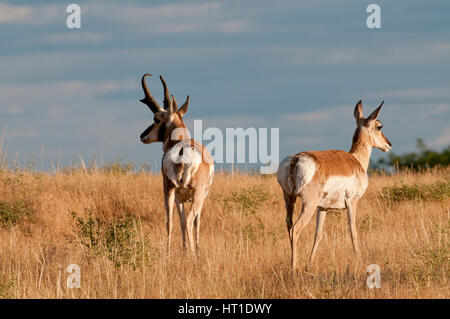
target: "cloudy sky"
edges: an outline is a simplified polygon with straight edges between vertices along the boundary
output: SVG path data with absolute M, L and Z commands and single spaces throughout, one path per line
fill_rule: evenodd
M 120 157 L 127 161 L 157 163 L 162 155 L 162 145 L 143 145 L 138 136 L 152 122 L 152 113 L 138 100 L 144 96 L 139 82 L 142 73 L 164 74 L 171 91 L 180 103 L 188 93 L 191 99 L 187 120 L 204 119 L 203 127 L 280 127 L 280 156 L 309 149 L 349 149 L 354 128 L 353 107 L 362 98 L 366 115 L 384 99 L 384 106 L 380 118 L 384 125 L 384 132 L 393 142 L 393 151 L 399 153 L 414 149 L 416 138 L 422 137 L 429 146 L 440 149 L 450 144 L 450 1 L 293 1 L 246 0 L 241 1 L 73 1 L 81 6 L 81 29 L 68 29 L 66 7 L 71 2 L 57 1 L 0 1 L 0 129 L 6 132 L 7 155 L 11 159 L 17 155 L 23 166 L 31 153 L 40 161 L 42 148 L 45 169 L 60 159 L 64 165 L 81 156 L 87 161 L 95 156 L 106 162 Z M 366 7 L 374 2 L 381 6 L 382 29 L 368 29 Z M 163 91 L 156 76 L 149 82 L 154 96 L 161 101 Z M 377 149 L 373 154 L 374 160 L 384 155 Z

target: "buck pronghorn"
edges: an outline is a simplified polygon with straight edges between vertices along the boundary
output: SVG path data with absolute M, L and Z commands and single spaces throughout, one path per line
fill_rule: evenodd
M 188 235 L 189 247 L 193 253 L 199 249 L 199 240 L 200 220 L 203 203 L 207 195 L 212 182 L 214 170 L 214 163 L 210 154 L 200 142 L 192 140 L 183 122 L 183 116 L 187 113 L 189 102 L 189 95 L 185 102 L 178 110 L 176 99 L 170 95 L 162 75 L 160 79 L 164 88 L 164 108 L 161 108 L 151 94 L 145 82 L 145 77 L 152 75 L 147 73 L 143 75 L 141 82 L 145 95 L 140 101 L 148 106 L 154 114 L 154 123 L 145 130 L 140 136 L 141 141 L 146 144 L 157 142 L 163 142 L 162 170 L 165 205 L 167 216 L 167 249 L 169 254 L 172 229 L 173 206 L 176 205 L 180 219 L 183 244 L 183 248 L 186 249 L 186 229 Z M 184 202 L 192 201 L 192 203 L 187 215 L 185 215 Z M 194 225 L 196 240 L 196 249 L 194 249 Z
M 323 227 L 327 210 L 347 208 L 348 220 L 354 253 L 359 256 L 356 225 L 356 214 L 357 202 L 364 194 L 368 185 L 367 171 L 372 150 L 375 147 L 387 153 L 391 148 L 391 144 L 381 131 L 382 125 L 377 118 L 384 102 L 367 118 L 363 117 L 362 104 L 360 100 L 356 105 L 354 111 L 357 127 L 354 134 L 350 151 L 335 150 L 302 152 L 285 158 L 280 165 L 277 175 L 278 181 L 282 188 L 287 212 L 286 223 L 291 245 L 292 269 L 297 270 L 297 244 L 299 236 L 314 214 L 317 208 L 315 239 L 308 263 L 311 264 L 322 236 Z M 302 200 L 302 207 L 300 215 L 294 225 L 292 221 L 294 207 L 298 195 Z

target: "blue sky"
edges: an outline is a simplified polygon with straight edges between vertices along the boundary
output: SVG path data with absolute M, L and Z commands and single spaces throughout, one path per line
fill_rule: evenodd
M 152 113 L 138 100 L 144 96 L 139 82 L 142 73 L 164 74 L 171 91 L 180 103 L 188 93 L 192 99 L 186 118 L 189 126 L 193 119 L 204 119 L 203 127 L 280 127 L 280 156 L 311 149 L 349 149 L 354 128 L 353 106 L 361 98 L 367 115 L 384 99 L 385 103 L 380 116 L 386 134 L 393 143 L 393 151 L 399 153 L 414 149 L 416 137 L 422 137 L 428 145 L 438 149 L 450 145 L 450 1 L 440 1 L 224 1 L 72 1 L 81 5 L 82 29 L 67 29 L 65 7 L 71 2 L 55 1 L 0 1 L 0 130 L 6 127 L 7 155 L 11 160 L 17 154 L 23 165 L 31 153 L 40 161 L 42 145 L 44 150 L 44 168 L 61 159 L 63 164 L 69 164 L 80 155 L 87 161 L 94 156 L 106 162 L 120 157 L 127 161 L 157 163 L 162 155 L 162 145 L 143 145 L 138 136 L 152 122 Z M 381 6 L 382 29 L 366 28 L 366 6 L 375 2 Z M 162 89 L 156 77 L 149 82 L 153 95 L 161 101 Z M 385 154 L 377 149 L 373 154 L 374 160 Z

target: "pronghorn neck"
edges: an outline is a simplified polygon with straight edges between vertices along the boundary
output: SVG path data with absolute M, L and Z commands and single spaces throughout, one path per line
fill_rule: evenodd
M 369 136 L 366 134 L 360 126 L 355 132 L 353 139 L 351 148 L 350 152 L 359 162 L 364 170 L 367 172 L 368 167 L 372 150 L 372 145 L 371 145 Z
M 166 127 L 165 135 L 164 133 L 163 151 L 166 152 L 179 142 L 185 139 L 190 138 L 189 132 L 188 132 L 186 127 L 183 122 L 180 118 L 177 117 L 172 121 Z M 181 129 L 178 131 L 174 131 L 178 129 Z

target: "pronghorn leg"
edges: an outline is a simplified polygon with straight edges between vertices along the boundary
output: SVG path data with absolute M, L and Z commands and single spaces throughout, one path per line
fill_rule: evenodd
M 193 197 L 192 202 L 187 218 L 187 230 L 190 248 L 192 253 L 195 253 L 194 240 L 194 221 L 199 214 L 201 214 L 202 207 L 203 205 L 204 197 L 199 194 L 196 192 Z M 199 228 L 197 231 L 197 237 L 199 234 Z M 198 222 L 197 227 L 201 226 Z
M 286 225 L 291 245 L 291 249 L 292 247 L 292 231 L 291 233 L 293 223 L 292 221 L 293 213 L 295 205 L 296 200 L 296 196 L 292 196 L 287 193 L 284 190 L 283 193 L 286 209 L 287 214 L 286 217 Z
M 192 208 L 193 204 L 192 204 L 190 209 L 187 215 L 187 233 L 188 237 L 189 247 L 192 253 L 194 253 L 194 247 L 193 240 L 194 242 L 193 233 L 193 222 L 195 218 L 194 213 Z
M 199 238 L 200 228 L 200 224 L 201 210 L 197 215 L 195 219 L 194 218 L 194 223 L 196 238 L 196 250 L 198 254 L 199 252 Z
M 183 249 L 186 250 L 186 217 L 185 213 L 184 204 L 176 200 L 176 204 L 180 219 L 181 228 L 182 236 Z
M 167 249 L 169 256 L 170 254 L 170 249 L 171 237 L 173 225 L 172 221 L 174 204 L 175 198 L 175 188 L 170 188 L 172 189 L 165 189 L 165 204 L 166 208 L 167 218 L 166 224 L 168 237 L 167 240 Z
M 319 243 L 322 240 L 324 222 L 326 217 L 326 211 L 318 208 L 316 218 L 316 229 L 314 242 L 310 257 L 308 263 L 309 265 L 313 262 Z
M 360 251 L 359 249 L 357 236 L 356 221 L 356 212 L 358 199 L 347 199 L 345 200 L 347 207 L 347 211 L 349 226 L 352 242 L 354 253 L 358 256 L 360 255 Z
M 308 201 L 303 203 L 302 211 L 299 217 L 295 223 L 293 227 L 292 234 L 292 268 L 294 271 L 297 270 L 297 243 L 301 232 L 306 226 L 314 214 L 316 207 L 317 201 L 308 200 Z

